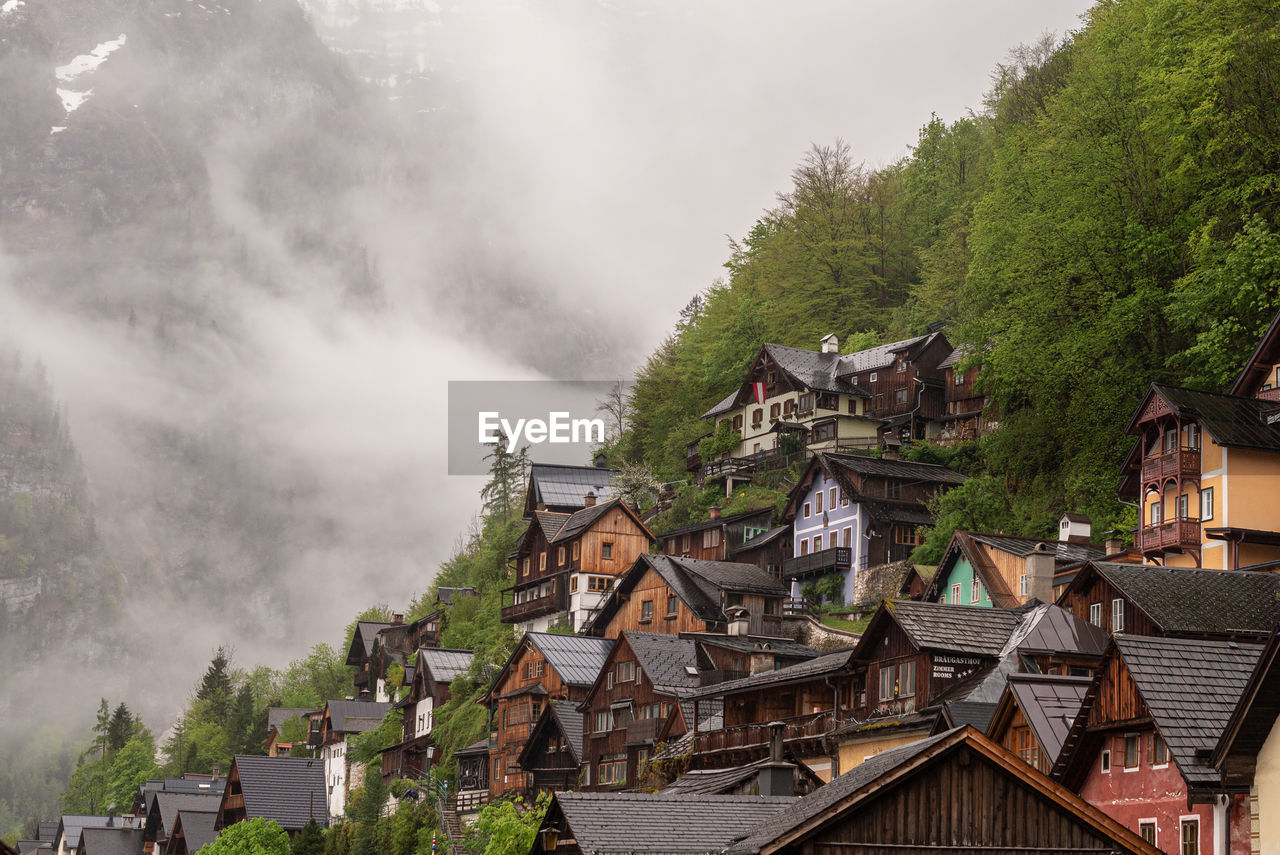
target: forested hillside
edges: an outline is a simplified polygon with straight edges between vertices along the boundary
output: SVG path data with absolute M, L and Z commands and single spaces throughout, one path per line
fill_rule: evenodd
M 684 478 L 684 444 L 707 430 L 699 415 L 736 386 L 755 351 L 764 341 L 816 349 L 820 335 L 836 332 L 846 352 L 920 333 L 932 322 L 942 322 L 951 341 L 981 355 L 982 382 L 1003 414 L 1003 427 L 956 463 L 975 477 L 944 500 L 938 532 L 918 556 L 929 560 L 955 526 L 1045 534 L 1063 509 L 1089 513 L 1098 531 L 1131 526 L 1130 512 L 1114 500 L 1118 466 L 1129 445 L 1123 428 L 1143 389 L 1153 380 L 1212 389 L 1231 378 L 1280 303 L 1280 210 L 1275 187 L 1280 168 L 1280 40 L 1272 2 L 1201 2 L 1186 0 L 1128 0 L 1097 4 L 1080 33 L 1019 48 L 996 70 L 986 102 L 971 116 L 948 125 L 934 117 L 925 123 L 910 157 L 876 170 L 863 166 L 845 143 L 815 146 L 793 173 L 793 183 L 746 236 L 731 244 L 726 277 L 692 299 L 672 332 L 639 372 L 630 402 L 630 428 L 614 450 L 615 460 L 643 461 L 664 479 Z M 921 450 L 922 459 L 949 461 L 952 455 Z

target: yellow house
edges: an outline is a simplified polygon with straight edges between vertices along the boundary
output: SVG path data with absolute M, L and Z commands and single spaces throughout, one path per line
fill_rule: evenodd
M 1225 394 L 1153 384 L 1126 430 L 1139 438 L 1125 464 L 1120 498 L 1137 504 L 1141 515 L 1134 546 L 1147 561 L 1175 566 L 1233 569 L 1280 559 L 1280 504 L 1275 498 L 1280 485 L 1280 318 L 1279 314 L 1239 377 Z

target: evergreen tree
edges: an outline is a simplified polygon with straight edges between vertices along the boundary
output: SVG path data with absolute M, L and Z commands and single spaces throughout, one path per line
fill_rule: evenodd
M 133 734 L 135 724 L 134 719 L 125 703 L 121 702 L 116 708 L 109 721 L 107 728 L 106 750 L 110 754 L 124 747 Z
M 324 836 L 314 817 L 298 832 L 294 836 L 291 842 L 292 855 L 323 855 L 325 848 Z
M 221 723 L 226 721 L 232 696 L 232 683 L 229 673 L 230 662 L 228 652 L 225 646 L 219 646 L 201 682 L 196 694 L 196 700 L 206 703 L 210 719 Z

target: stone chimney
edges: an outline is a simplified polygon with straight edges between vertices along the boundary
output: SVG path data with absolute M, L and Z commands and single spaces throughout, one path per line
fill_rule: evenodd
M 709 510 L 709 520 L 720 520 L 722 513 L 722 508 L 718 505 L 713 505 Z
M 584 507 L 591 507 L 595 505 L 597 497 L 593 490 L 589 490 L 584 497 L 583 502 Z
M 837 335 L 833 333 L 826 336 L 821 339 L 821 353 L 839 353 L 839 341 Z
M 778 720 L 769 724 L 771 734 L 769 761 L 761 766 L 758 776 L 758 788 L 760 796 L 795 796 L 795 780 L 796 766 L 783 760 L 784 752 L 783 733 L 786 725 Z
M 1121 539 L 1117 537 L 1108 537 L 1104 544 L 1104 554 L 1107 556 L 1117 555 L 1127 551 L 1126 547 Z
M 749 628 L 750 614 L 748 610 L 740 606 L 730 608 L 726 610 L 727 623 L 727 634 L 731 636 L 746 637 L 749 633 Z
M 405 615 L 402 613 L 392 613 L 392 624 L 404 624 Z
M 899 448 L 897 444 L 886 443 L 882 450 L 882 459 L 891 460 L 895 460 L 899 459 Z
M 1060 529 L 1059 540 L 1068 541 L 1074 543 L 1089 543 L 1091 538 L 1091 521 L 1089 517 L 1081 514 L 1067 513 L 1060 519 Z
M 1054 602 L 1053 591 L 1054 572 L 1056 568 L 1055 551 L 1049 544 L 1042 542 L 1036 544 L 1032 552 L 1026 559 L 1026 595 L 1028 599 L 1034 598 L 1043 603 L 1050 603 Z
M 607 458 L 606 454 L 603 452 L 598 452 L 593 459 L 594 467 L 597 468 L 606 468 Z
M 775 671 L 776 659 L 775 654 L 770 650 L 761 650 L 750 654 L 749 660 L 749 674 L 753 676 L 759 673 Z

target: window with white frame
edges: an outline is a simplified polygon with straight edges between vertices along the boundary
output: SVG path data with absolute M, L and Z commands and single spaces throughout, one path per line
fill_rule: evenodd
M 844 527 L 842 534 L 842 545 L 847 548 L 851 547 L 852 543 L 852 527 Z
M 1028 596 L 1028 578 L 1026 573 L 1019 575 L 1019 596 Z
M 824 507 L 824 492 L 820 490 L 815 493 L 815 503 L 814 510 L 817 515 L 823 513 Z
M 813 550 L 815 553 L 822 551 L 822 535 L 817 535 L 813 537 Z
M 1124 599 L 1115 597 L 1112 601 L 1112 616 L 1111 620 L 1112 624 L 1111 631 L 1114 633 L 1123 632 L 1125 627 L 1124 620 L 1125 615 L 1124 610 Z
M 1162 521 L 1162 512 L 1163 508 L 1161 499 L 1157 499 L 1150 507 L 1149 514 L 1149 525 L 1160 525 Z
M 1139 834 L 1142 839 L 1153 846 L 1157 846 L 1157 822 L 1154 817 L 1149 819 L 1139 819 Z
M 1104 774 L 1110 773 L 1111 769 L 1111 751 L 1107 749 L 1101 752 L 1100 757 L 1100 772 Z
M 1180 855 L 1199 855 L 1199 817 L 1182 817 L 1180 821 L 1181 836 L 1180 841 Z
M 1214 488 L 1211 486 L 1200 489 L 1200 503 L 1201 507 L 1200 512 L 1202 521 L 1207 520 L 1212 520 L 1214 516 Z
M 805 502 L 803 506 L 803 517 L 808 518 L 812 516 L 811 509 L 811 505 L 809 502 Z
M 828 500 L 827 504 L 829 509 L 835 509 L 836 505 L 837 488 L 833 486 L 828 489 Z
M 974 605 L 980 602 L 981 592 L 981 583 L 979 579 L 975 577 L 971 585 L 971 601 Z
M 1184 493 L 1177 496 L 1177 519 L 1189 519 L 1189 495 Z
M 961 593 L 961 584 L 957 583 L 951 586 L 951 604 L 959 604 Z
M 1096 626 L 1101 627 L 1102 623 L 1102 604 L 1099 602 L 1090 604 L 1089 609 L 1089 622 Z

